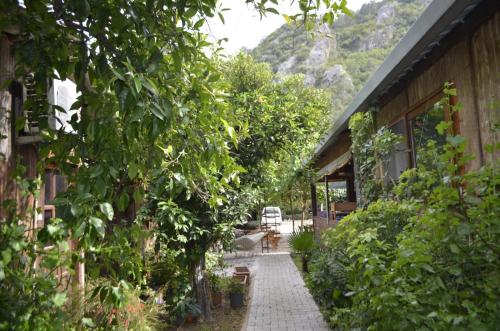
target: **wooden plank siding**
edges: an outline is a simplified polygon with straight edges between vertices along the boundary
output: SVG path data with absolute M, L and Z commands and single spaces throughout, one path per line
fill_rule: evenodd
M 321 169 L 338 158 L 339 157 L 349 151 L 352 143 L 349 132 L 344 132 L 340 134 L 335 144 L 334 144 L 327 149 L 319 156 L 314 165 L 318 170 Z
M 15 197 L 15 191 L 9 179 L 10 168 L 13 162 L 13 150 L 12 152 L 13 140 L 11 126 L 10 124 L 11 120 L 10 114 L 11 102 L 11 96 L 8 90 L 0 90 L 0 96 L 1 100 L 0 107 L 0 134 L 6 138 L 0 139 L 0 201 L 6 199 Z M 0 86 L 3 86 L 6 82 L 12 78 L 15 67 L 15 62 L 12 53 L 12 44 L 7 34 L 0 33 Z M 3 216 L 2 204 L 0 204 L 0 217 Z
M 427 59 L 428 63 L 423 70 L 412 73 L 412 78 L 407 80 L 391 95 L 383 96 L 383 103 L 375 117 L 377 128 L 390 125 L 421 104 L 426 100 L 435 96 L 447 81 L 453 82 L 457 90 L 458 96 L 458 101 L 463 107 L 459 115 L 459 133 L 468 140 L 466 154 L 475 155 L 467 169 L 477 169 L 483 165 L 485 160 L 490 163 L 497 159 L 499 155 L 492 155 L 485 152 L 485 145 L 499 142 L 499 135 L 492 130 L 493 126 L 500 122 L 499 106 L 500 102 L 500 16 L 498 12 L 484 24 L 480 25 L 478 29 L 469 35 L 465 35 L 438 57 Z
M 479 118 L 479 132 L 482 145 L 485 162 L 492 163 L 498 160 L 500 153 L 499 151 L 494 155 L 487 153 L 484 149 L 487 144 L 494 144 L 500 142 L 500 137 L 499 133 L 492 130 L 494 125 L 499 125 L 500 121 L 500 16 L 500 12 L 497 12 L 494 17 L 480 27 L 474 34 L 471 41 L 471 55 L 475 76 L 475 85 L 477 96 L 477 111 Z

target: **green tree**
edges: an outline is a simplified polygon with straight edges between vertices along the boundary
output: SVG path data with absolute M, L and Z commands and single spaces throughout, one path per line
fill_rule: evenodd
M 71 271 L 74 262 L 81 259 L 87 263 L 89 275 L 103 276 L 111 280 L 93 293 L 107 306 L 123 308 L 126 288 L 143 285 L 144 271 L 139 255 L 145 218 L 135 217 L 136 206 L 143 203 L 146 191 L 158 197 L 155 219 L 170 220 L 176 230 L 172 232 L 166 224 L 160 223 L 167 241 L 183 242 L 180 235 L 188 233 L 187 241 L 205 247 L 207 242 L 197 240 L 209 227 L 203 227 L 206 217 L 199 216 L 223 204 L 229 188 L 237 183 L 237 176 L 241 169 L 231 156 L 238 141 L 235 129 L 239 124 L 232 110 L 225 101 L 218 66 L 207 56 L 209 44 L 200 30 L 206 19 L 220 13 L 215 0 L 187 1 L 153 0 L 120 1 L 74 0 L 7 0 L 0 3 L 0 31 L 15 31 L 15 54 L 17 68 L 11 80 L 19 80 L 29 73 L 34 75 L 36 102 L 26 102 L 24 106 L 32 111 L 40 125 L 43 142 L 40 146 L 40 173 L 49 164 L 55 165 L 70 184 L 67 192 L 58 196 L 54 202 L 62 213 L 59 219 L 29 240 L 22 236 L 26 229 L 21 221 L 36 215 L 34 209 L 22 210 L 20 215 L 15 200 L 2 201 L 8 213 L 1 223 L 2 261 L 0 267 L 0 289 L 2 298 L 16 297 L 16 305 L 11 305 L 12 300 L 0 300 L 1 329 L 60 329 L 68 320 L 61 314 L 66 295 L 56 291 L 57 268 L 63 266 Z M 51 129 L 44 119 L 55 107 L 50 107 L 45 97 L 52 80 L 70 78 L 76 83 L 79 97 L 72 107 L 81 111 L 71 118 L 72 133 Z M 20 169 L 12 174 L 27 196 L 37 194 L 42 181 L 25 179 Z M 313 15 L 319 5 L 326 5 L 328 13 L 345 9 L 345 0 L 340 4 L 317 0 L 317 5 L 301 3 L 305 19 Z M 277 1 L 251 1 L 262 14 L 277 12 L 272 6 Z M 57 241 L 57 253 L 39 251 L 44 244 Z M 72 256 L 67 248 L 67 239 L 73 239 L 78 245 Z M 44 269 L 34 267 L 37 257 L 42 257 Z M 27 118 L 16 118 L 16 126 L 22 127 Z M 183 218 L 192 223 L 185 231 Z M 82 318 L 80 323 L 91 324 L 88 319 Z M 186 206 L 200 206 L 195 211 Z M 63 251 L 69 256 L 58 256 Z

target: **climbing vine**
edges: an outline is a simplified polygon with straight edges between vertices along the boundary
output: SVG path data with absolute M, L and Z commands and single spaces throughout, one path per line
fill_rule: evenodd
M 383 178 L 385 174 L 385 170 L 389 155 L 393 151 L 396 144 L 401 139 L 385 127 L 382 127 L 374 133 L 374 111 L 369 111 L 364 113 L 357 113 L 353 115 L 349 121 L 349 127 L 351 134 L 352 143 L 351 148 L 356 169 L 356 178 L 359 190 L 358 197 L 361 206 L 365 206 L 377 199 L 385 190 Z
M 452 121 L 443 121 L 436 126 L 435 130 L 446 138 L 442 146 L 431 140 L 422 148 L 421 159 L 416 168 L 405 171 L 389 195 L 383 196 L 366 207 L 351 214 L 323 236 L 323 249 L 313 255 L 308 283 L 314 296 L 323 308 L 332 326 L 341 329 L 363 329 L 392 330 L 411 329 L 446 330 L 495 329 L 499 322 L 499 299 L 500 259 L 499 234 L 500 196 L 498 189 L 500 178 L 497 164 L 490 164 L 478 170 L 466 172 L 460 170 L 472 158 L 465 154 L 466 139 L 452 132 Z M 444 88 L 445 97 L 437 106 L 440 111 L 458 112 L 461 106 L 449 102 L 451 96 L 456 96 L 456 89 L 447 83 Z M 496 146 L 488 146 L 494 151 Z

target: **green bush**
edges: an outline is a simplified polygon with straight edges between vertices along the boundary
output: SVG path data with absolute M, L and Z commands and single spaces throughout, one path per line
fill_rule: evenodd
M 314 232 L 305 230 L 307 231 L 295 232 L 291 234 L 288 240 L 289 244 L 292 249 L 296 254 L 300 254 L 302 262 L 302 272 L 309 272 L 308 267 L 308 263 L 310 255 L 315 245 L 314 238 Z
M 463 174 L 463 168 L 471 158 L 463 155 L 467 141 L 459 136 L 447 136 L 444 146 L 431 141 L 419 154 L 419 166 L 402 174 L 397 185 L 376 201 L 344 218 L 337 226 L 324 234 L 321 248 L 312 255 L 311 271 L 307 278 L 307 284 L 332 326 L 339 330 L 497 330 L 500 323 L 500 175 L 498 165 L 491 165 Z M 443 122 L 435 128 L 443 135 L 450 126 Z M 444 90 L 453 95 L 454 90 Z
M 409 171 L 394 191 L 400 193 L 415 185 L 419 178 L 434 185 L 419 185 L 422 189 L 413 193 L 411 197 L 395 201 L 378 201 L 344 218 L 337 227 L 324 234 L 323 249 L 314 254 L 310 274 L 307 281 L 313 295 L 328 315 L 332 325 L 341 329 L 399 330 L 403 329 L 462 330 L 493 330 L 500 322 L 500 198 L 498 192 L 500 178 L 497 169 L 485 168 L 480 171 L 461 176 L 437 178 L 435 172 L 422 169 Z M 461 187 L 460 183 L 468 184 Z

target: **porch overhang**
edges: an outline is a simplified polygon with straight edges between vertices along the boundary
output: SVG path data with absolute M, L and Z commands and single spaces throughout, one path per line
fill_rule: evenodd
M 325 166 L 316 173 L 322 177 L 327 176 L 332 174 L 339 169 L 345 166 L 351 160 L 352 154 L 350 150 L 349 150 Z

